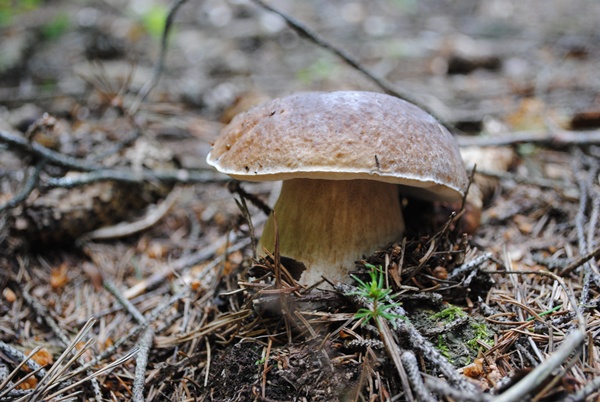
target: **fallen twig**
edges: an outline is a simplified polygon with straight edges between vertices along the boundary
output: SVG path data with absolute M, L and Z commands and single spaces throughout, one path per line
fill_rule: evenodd
M 460 147 L 479 146 L 496 146 L 513 145 L 525 143 L 548 146 L 558 146 L 562 147 L 574 145 L 581 145 L 600 144 L 600 131 L 571 131 L 563 130 L 555 131 L 546 129 L 538 131 L 527 131 L 499 134 L 492 136 L 469 136 L 461 135 L 455 136 L 458 142 Z
M 187 0 L 175 0 L 171 5 L 166 19 L 161 38 L 161 43 L 159 56 L 155 64 L 152 76 L 144 85 L 139 92 L 134 102 L 130 108 L 128 114 L 133 115 L 136 113 L 140 105 L 156 85 L 157 84 L 163 69 L 168 47 L 168 37 L 176 14 L 179 9 Z
M 405 368 L 408 378 L 417 397 L 418 401 L 428 402 L 432 402 L 436 401 L 436 400 L 431 393 L 424 384 L 415 355 L 409 351 L 404 351 L 400 357 L 403 365 Z
M 476 394 L 466 392 L 452 387 L 449 383 L 442 380 L 442 379 L 425 374 L 424 382 L 430 390 L 439 395 L 448 397 L 450 400 L 470 402 L 476 402 L 491 401 L 491 396 L 482 393 Z
M 416 95 L 412 94 L 400 89 L 394 84 L 382 77 L 377 76 L 361 64 L 354 56 L 342 49 L 334 45 L 311 29 L 307 25 L 292 17 L 275 7 L 266 3 L 262 0 L 252 0 L 261 7 L 282 17 L 291 28 L 296 31 L 299 35 L 308 39 L 317 45 L 332 52 L 339 57 L 350 66 L 363 74 L 375 83 L 388 94 L 392 95 L 410 102 L 420 107 L 436 117 L 441 121 L 446 120 L 440 118 L 433 112 L 431 107 L 418 100 Z
M 103 285 L 115 298 L 130 315 L 140 324 L 147 324 L 147 321 L 143 314 L 134 306 L 110 280 L 103 278 Z
M 7 344 L 0 342 L 0 351 L 14 359 L 21 362 L 14 368 L 14 370 L 6 376 L 0 384 L 0 400 L 12 392 L 19 383 L 11 384 L 12 379 L 25 364 L 33 371 L 30 374 L 41 380 L 46 375 L 46 371 L 33 360 L 32 356 L 36 354 L 42 347 L 35 347 L 26 357 L 23 353 Z
M 156 171 L 146 170 L 139 172 L 135 172 L 125 168 L 119 169 L 100 169 L 67 177 L 53 178 L 47 180 L 44 184 L 45 187 L 54 188 L 54 187 L 71 188 L 82 186 L 101 181 L 113 181 L 134 184 L 141 184 L 148 181 L 159 181 L 169 183 L 191 184 L 197 183 L 223 182 L 231 179 L 226 176 L 214 172 L 198 170 L 184 170 L 186 169 Z
M 0 206 L 0 212 L 5 210 L 10 209 L 15 207 L 26 199 L 36 187 L 38 183 L 40 174 L 43 167 L 46 163 L 46 159 L 41 159 L 31 170 L 27 179 L 21 191 L 10 200 L 1 205 Z
M 81 237 L 87 240 L 102 240 L 118 238 L 128 236 L 148 229 L 160 221 L 169 211 L 175 204 L 179 197 L 180 191 L 174 190 L 169 195 L 161 204 L 151 210 L 141 219 L 134 222 L 127 222 L 108 227 L 104 227 L 85 234 Z
M 511 402 L 517 400 L 524 400 L 525 397 L 538 387 L 561 365 L 565 362 L 571 354 L 580 349 L 585 340 L 586 334 L 586 329 L 585 319 L 582 314 L 573 295 L 568 290 L 563 280 L 555 274 L 545 271 L 483 271 L 487 273 L 523 275 L 531 274 L 548 276 L 557 282 L 562 288 L 569 301 L 577 319 L 577 328 L 564 338 L 561 344 L 545 361 L 540 364 L 521 380 L 497 397 L 493 399 L 493 402 Z
M 80 171 L 90 171 L 102 169 L 102 166 L 92 164 L 77 158 L 71 157 L 55 151 L 51 150 L 36 142 L 29 142 L 26 138 L 3 131 L 0 131 L 0 142 L 5 143 L 13 148 L 30 155 L 36 156 L 47 161 L 50 164 L 65 168 L 74 169 Z
M 129 299 L 133 298 L 150 289 L 164 282 L 166 278 L 181 270 L 194 265 L 211 257 L 221 248 L 225 246 L 227 240 L 223 240 L 213 243 L 202 249 L 180 259 L 170 264 L 154 274 L 133 286 L 124 292 L 125 297 Z M 229 251 L 236 251 L 246 246 L 250 243 L 250 239 L 244 239 L 237 242 L 230 247 Z
M 136 402 L 143 402 L 145 401 L 143 393 L 146 369 L 148 362 L 148 354 L 153 342 L 154 336 L 154 332 L 149 325 L 144 331 L 138 342 L 139 351 L 136 356 L 136 365 L 135 374 L 132 391 L 133 395 L 132 400 Z
M 567 275 L 592 259 L 600 256 L 600 245 L 598 247 L 585 255 L 578 258 L 563 269 L 558 273 L 561 277 Z

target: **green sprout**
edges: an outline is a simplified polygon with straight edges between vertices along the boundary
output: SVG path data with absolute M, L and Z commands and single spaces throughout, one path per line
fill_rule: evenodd
M 164 29 L 166 19 L 168 12 L 166 6 L 158 5 L 152 5 L 149 10 L 145 12 L 142 16 L 142 22 L 146 30 L 152 37 L 156 38 L 160 38 Z
M 558 305 L 551 309 L 540 313 L 537 315 L 540 317 L 551 314 L 561 309 L 562 307 L 562 305 Z M 529 317 L 525 320 L 528 321 L 533 321 L 534 319 L 534 317 Z
M 396 328 L 395 319 L 405 319 L 404 316 L 394 313 L 393 309 L 401 306 L 397 303 L 389 303 L 388 298 L 392 290 L 388 288 L 384 288 L 384 278 L 385 276 L 380 267 L 369 264 L 365 264 L 366 267 L 371 269 L 370 276 L 370 281 L 365 282 L 354 275 L 350 275 L 359 285 L 358 291 L 352 293 L 368 299 L 372 302 L 372 309 L 360 308 L 355 315 L 356 318 L 364 318 L 366 322 L 372 319 L 377 322 L 378 318 L 382 318 L 391 322 L 394 328 Z

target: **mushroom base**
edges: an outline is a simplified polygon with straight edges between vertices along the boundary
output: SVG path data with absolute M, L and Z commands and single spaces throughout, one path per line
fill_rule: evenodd
M 367 180 L 340 180 L 292 179 L 283 182 L 281 193 L 274 208 L 279 234 L 279 249 L 281 255 L 303 262 L 307 268 L 300 279 L 300 284 L 311 285 L 319 281 L 322 275 L 333 282 L 346 282 L 350 279 L 348 274 L 354 267 L 355 261 L 373 252 L 378 248 L 400 239 L 404 231 L 404 222 L 402 216 L 397 186 L 393 184 Z M 270 251 L 274 251 L 274 220 L 272 214 L 266 223 L 259 245 L 259 254 L 265 248 Z

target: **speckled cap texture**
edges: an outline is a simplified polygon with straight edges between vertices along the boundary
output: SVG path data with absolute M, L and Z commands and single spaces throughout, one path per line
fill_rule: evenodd
M 467 188 L 468 179 L 457 145 L 452 135 L 430 115 L 414 105 L 395 97 L 379 93 L 356 91 L 342 91 L 327 93 L 305 93 L 273 100 L 236 116 L 223 130 L 215 142 L 207 160 L 216 169 L 237 179 L 251 181 L 284 180 L 294 178 L 306 178 L 338 180 L 367 179 L 399 184 L 407 187 L 408 192 L 421 196 L 451 200 L 459 199 Z

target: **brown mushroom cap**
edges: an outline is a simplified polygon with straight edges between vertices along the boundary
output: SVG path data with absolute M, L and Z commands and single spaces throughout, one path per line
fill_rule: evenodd
M 467 186 L 468 178 L 457 146 L 451 134 L 431 116 L 419 108 L 398 98 L 379 93 L 356 91 L 342 91 L 329 93 L 310 93 L 294 95 L 274 100 L 236 116 L 230 124 L 224 128 L 206 160 L 218 170 L 240 180 L 256 181 L 301 178 L 336 180 L 366 179 L 399 184 L 413 188 L 412 193 L 430 198 L 453 200 L 460 198 Z

